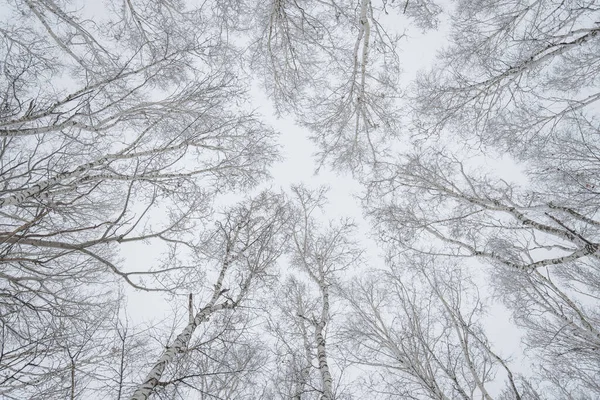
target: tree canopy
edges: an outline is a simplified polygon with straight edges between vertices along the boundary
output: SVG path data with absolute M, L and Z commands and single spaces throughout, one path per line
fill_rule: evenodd
M 0 397 L 8 399 L 247 399 L 340 400 L 363 399 L 600 399 L 600 119 L 600 4 L 593 0 L 267 0 L 128 0 L 97 2 L 74 0 L 0 0 Z M 289 181 L 284 188 L 272 188 L 271 173 L 286 159 L 278 118 L 294 120 L 296 133 L 310 139 L 315 149 L 310 171 L 331 171 L 354 180 L 362 189 L 346 202 L 359 202 L 363 215 L 343 215 L 345 204 L 329 203 L 329 188 Z M 409 43 L 437 54 L 415 77 L 402 72 L 417 63 L 402 52 Z M 170 313 L 127 304 L 133 293 L 146 293 L 171 305 Z M 508 319 L 513 342 L 503 341 L 497 320 Z M 428 50 L 426 38 L 440 31 L 445 41 Z M 265 103 L 273 107 L 274 118 L 260 112 Z

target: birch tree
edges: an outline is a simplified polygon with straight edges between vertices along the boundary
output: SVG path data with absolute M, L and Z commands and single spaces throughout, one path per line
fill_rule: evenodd
M 414 87 L 414 136 L 416 147 L 379 165 L 378 174 L 371 179 L 370 210 L 380 229 L 381 237 L 394 255 L 407 248 L 423 253 L 474 259 L 490 267 L 498 297 L 513 310 L 515 321 L 529 332 L 524 343 L 538 358 L 539 381 L 545 381 L 543 395 L 556 398 L 586 396 L 597 392 L 598 358 L 597 347 L 598 330 L 597 297 L 597 208 L 596 189 L 597 150 L 594 139 L 597 132 L 596 87 L 595 75 L 597 47 L 597 5 L 593 2 L 566 2 L 512 1 L 488 3 L 459 2 L 452 16 L 451 44 L 440 53 L 437 65 L 421 75 Z M 517 176 L 490 171 L 484 164 L 499 154 L 505 155 L 504 162 L 519 161 Z M 457 144 L 457 137 L 465 140 Z
M 211 314 L 207 321 L 197 327 L 185 352 L 178 355 L 175 361 L 166 368 L 160 381 L 154 389 L 150 398 L 159 399 L 185 398 L 190 397 L 201 399 L 225 398 L 230 399 L 259 399 L 264 391 L 263 376 L 268 357 L 268 349 L 255 325 L 255 317 L 247 305 L 242 309 Z M 154 362 L 181 332 L 181 328 L 189 321 L 185 306 L 179 305 L 179 309 L 175 308 L 170 316 L 174 321 L 166 328 L 163 323 L 155 328 L 150 335 L 155 345 L 151 346 L 139 369 L 135 371 L 135 382 L 132 390 L 127 391 L 128 397 L 139 386 L 139 382 Z
M 354 239 L 355 225 L 346 219 L 323 226 L 318 221 L 326 201 L 326 188 L 311 190 L 303 186 L 293 186 L 290 202 L 293 217 L 288 225 L 289 237 L 286 249 L 291 269 L 283 270 L 281 280 L 273 285 L 268 303 L 273 305 L 265 309 L 267 316 L 267 329 L 274 341 L 274 358 L 270 368 L 266 399 L 345 399 L 352 395 L 346 386 L 346 366 L 337 338 L 337 328 L 334 322 L 335 315 L 339 312 L 335 292 L 343 273 L 359 263 L 361 252 Z
M 421 76 L 415 91 L 417 132 L 424 135 L 445 135 L 444 131 L 477 140 L 484 145 L 494 145 L 525 159 L 542 154 L 549 156 L 552 151 L 545 152 L 547 146 L 554 147 L 565 141 L 586 142 L 586 126 L 597 118 L 598 83 L 596 79 L 598 65 L 598 5 L 592 0 L 571 2 L 533 0 L 494 2 L 463 1 L 458 3 L 452 18 L 451 45 L 441 53 L 437 66 Z
M 270 372 L 271 376 L 269 380 L 269 398 L 276 399 L 295 399 L 320 398 L 323 392 L 322 388 L 323 382 L 318 369 L 316 359 L 315 338 L 312 322 L 303 316 L 313 314 L 319 310 L 319 299 L 312 293 L 307 284 L 293 277 L 289 277 L 286 281 L 279 284 L 272 303 L 277 306 L 268 310 L 267 330 L 273 337 L 275 341 L 273 348 L 275 355 Z
M 325 83 L 306 99 L 305 106 L 300 112 L 300 121 L 313 132 L 313 139 L 320 149 L 318 154 L 320 164 L 327 163 L 334 168 L 359 172 L 365 167 L 378 162 L 385 154 L 391 141 L 398 139 L 401 115 L 398 102 L 400 95 L 399 79 L 401 64 L 397 49 L 401 35 L 397 31 L 403 31 L 415 23 L 422 29 L 435 29 L 441 8 L 433 1 L 393 2 L 364 0 L 349 6 L 353 11 L 346 11 L 349 27 L 346 37 L 354 39 L 344 43 L 344 55 L 324 65 Z M 389 13 L 396 19 L 393 27 L 387 26 L 384 20 Z M 398 23 L 406 25 L 399 28 Z
M 248 8 L 252 16 L 248 20 L 248 28 L 252 29 L 250 46 L 251 56 L 249 60 L 251 66 L 256 69 L 257 75 L 262 82 L 264 88 L 279 113 L 296 110 L 306 93 L 325 81 L 317 74 L 325 59 L 336 59 L 341 56 L 340 44 L 343 40 L 342 33 L 347 25 L 346 9 L 348 5 L 344 2 L 338 4 L 326 2 L 273 0 L 266 2 L 248 2 Z
M 79 399 L 93 390 L 104 370 L 105 357 L 110 356 L 111 332 L 112 326 L 117 319 L 115 311 L 119 305 L 115 303 L 109 303 L 104 306 L 97 304 L 87 304 L 87 308 L 80 307 L 76 308 L 67 302 L 61 313 L 53 316 L 54 310 L 48 310 L 42 307 L 36 308 L 23 304 L 24 311 L 7 307 L 3 308 L 0 354 L 0 397 L 8 399 L 50 398 Z M 66 296 L 70 293 L 60 293 Z M 88 313 L 82 313 L 82 308 Z
M 7 59 L 16 62 L 6 68 L 3 128 L 3 192 L 0 203 L 5 210 L 6 226 L 3 242 L 6 247 L 61 252 L 77 252 L 102 264 L 132 285 L 131 278 L 97 253 L 88 254 L 93 246 L 147 239 L 175 239 L 188 229 L 205 203 L 206 183 L 222 190 L 226 187 L 251 185 L 263 176 L 270 158 L 276 157 L 271 143 L 272 131 L 262 125 L 251 115 L 235 109 L 230 99 L 243 99 L 243 91 L 233 77 L 219 71 L 218 57 L 203 57 L 203 50 L 219 44 L 211 38 L 211 32 L 193 28 L 202 16 L 196 12 L 159 6 L 144 16 L 130 4 L 123 17 L 112 14 L 93 32 L 90 20 L 69 9 L 54 9 L 52 4 L 41 2 L 15 3 L 12 9 L 14 18 L 3 35 Z M 159 207 L 166 207 L 175 201 L 163 226 L 149 227 L 147 216 Z M 46 65 L 40 59 L 53 51 L 63 64 Z M 51 87 L 63 75 L 72 79 L 74 87 Z M 112 40 L 111 53 L 97 48 L 99 40 Z M 35 87 L 33 75 L 48 75 L 53 78 Z M 75 38 L 62 38 L 56 31 L 76 29 Z M 70 50 L 70 45 L 87 56 L 108 59 L 101 63 L 95 58 L 88 60 Z M 81 73 L 68 75 L 73 62 L 79 64 Z M 27 64 L 46 66 L 43 70 L 27 70 Z M 129 17 L 144 24 L 131 26 Z M 28 26 L 22 34 L 15 26 Z M 28 237 L 35 232 L 45 238 Z M 70 218 L 58 218 L 68 211 Z M 19 34 L 30 42 L 17 40 Z M 167 24 L 178 31 L 167 31 Z M 69 57 L 59 57 L 64 51 Z M 24 65 L 16 63 L 24 58 Z M 45 51 L 37 50 L 43 44 Z
M 388 197 L 372 212 L 380 224 L 381 236 L 393 254 L 408 247 L 419 252 L 455 258 L 475 258 L 493 267 L 490 271 L 496 285 L 497 295 L 514 313 L 515 321 L 527 330 L 526 346 L 539 356 L 539 366 L 550 381 L 560 382 L 558 388 L 566 393 L 595 393 L 595 378 L 598 373 L 598 314 L 596 308 L 598 288 L 597 245 L 597 227 L 594 217 L 586 216 L 588 204 L 581 204 L 579 209 L 574 203 L 555 203 L 546 195 L 480 172 L 481 166 L 470 165 L 444 154 L 425 153 L 404 160 L 404 165 L 397 164 L 390 169 L 389 179 L 383 179 L 373 186 L 387 191 Z M 586 372 L 574 373 L 578 365 L 591 365 Z
M 435 29 L 442 9 L 433 1 L 425 0 L 403 2 L 371 1 L 286 1 L 276 0 L 256 5 L 243 3 L 247 12 L 255 17 L 248 19 L 247 29 L 252 31 L 249 47 L 250 64 L 258 73 L 259 78 L 279 113 L 290 112 L 292 117 L 312 132 L 312 139 L 318 146 L 319 165 L 328 164 L 334 168 L 358 172 L 366 165 L 375 162 L 387 146 L 386 141 L 397 136 L 400 113 L 397 102 L 401 91 L 399 87 L 400 60 L 397 49 L 401 35 L 398 31 L 416 26 L 422 29 Z
M 326 190 L 322 188 L 312 191 L 302 186 L 292 187 L 293 196 L 291 200 L 294 214 L 290 228 L 290 262 L 299 272 L 298 276 L 292 275 L 279 291 L 282 298 L 279 302 L 280 311 L 277 320 L 271 322 L 271 328 L 279 343 L 277 350 L 282 367 L 278 374 L 286 384 L 280 396 L 284 398 L 318 398 L 322 400 L 331 400 L 343 397 L 343 391 L 335 384 L 340 381 L 343 370 L 339 369 L 341 363 L 332 356 L 328 338 L 335 332 L 331 326 L 332 318 L 335 308 L 333 304 L 332 291 L 339 282 L 341 274 L 360 262 L 361 251 L 353 239 L 354 224 L 348 220 L 332 223 L 327 227 L 320 227 L 316 216 L 323 208 L 326 198 Z M 334 378 L 336 371 L 339 376 Z
M 350 347 L 353 361 L 365 367 L 371 379 L 365 379 L 373 396 L 378 398 L 447 399 L 540 398 L 531 391 L 527 381 L 513 372 L 508 361 L 495 351 L 486 336 L 480 321 L 483 314 L 483 306 L 475 285 L 468 275 L 455 266 L 443 265 L 437 260 L 435 268 L 429 264 L 435 261 L 417 257 L 406 257 L 407 266 L 391 265 L 384 270 L 372 271 L 366 276 L 356 279 L 347 287 L 346 298 L 352 307 L 344 331 Z M 505 387 L 503 391 L 489 390 L 494 381 L 500 380 L 501 375 Z
M 116 400 L 126 399 L 128 394 L 132 392 L 137 384 L 137 376 L 139 372 L 147 363 L 147 356 L 152 350 L 151 344 L 148 333 L 150 329 L 146 326 L 137 326 L 133 324 L 130 317 L 120 309 L 122 315 L 114 322 L 114 326 L 107 333 L 109 341 L 105 347 L 103 358 L 95 364 L 95 381 L 90 391 L 84 394 L 91 396 L 107 396 Z
M 249 187 L 266 177 L 266 167 L 277 157 L 273 131 L 261 124 L 252 113 L 244 110 L 244 84 L 222 68 L 223 58 L 217 55 L 225 45 L 204 21 L 202 10 L 193 10 L 178 2 L 130 1 L 111 6 L 96 15 L 91 3 L 83 7 L 72 2 L 26 0 L 3 2 L 0 53 L 4 61 L 0 89 L 0 181 L 0 202 L 2 225 L 0 235 L 1 285 L 3 296 L 3 329 L 18 342 L 28 336 L 32 344 L 52 335 L 45 328 L 24 330 L 23 321 L 64 318 L 89 312 L 84 309 L 95 298 L 108 306 L 115 299 L 106 288 L 114 284 L 114 277 L 139 290 L 173 290 L 181 287 L 186 272 L 177 258 L 193 240 L 189 234 L 208 213 L 212 192 Z M 137 271 L 123 266 L 117 249 L 135 241 L 151 241 L 165 249 L 164 261 Z
M 600 397 L 599 231 L 597 113 L 598 7 L 594 1 L 459 1 L 451 11 L 430 0 L 391 1 L 214 1 L 204 2 L 137 0 L 109 3 L 102 11 L 92 2 L 37 0 L 3 0 L 0 25 L 0 396 L 9 398 L 184 397 L 242 399 L 275 398 L 343 400 L 365 391 L 366 396 L 447 399 L 530 399 Z M 277 135 L 250 110 L 247 93 L 251 78 L 259 80 L 280 115 L 288 113 L 309 130 L 318 148 L 318 164 L 353 172 L 369 185 L 363 201 L 387 254 L 388 269 L 345 283 L 361 256 L 350 219 L 322 224 L 325 191 L 294 187 L 291 203 L 266 192 L 225 212 L 211 231 L 215 194 L 251 189 L 268 177 L 268 169 L 278 158 Z M 481 325 L 483 303 L 465 268 L 482 267 L 492 278 L 495 299 L 502 299 L 525 332 L 524 346 L 534 357 L 535 377 L 519 376 L 489 342 Z M 402 110 L 398 108 L 401 40 L 403 29 L 436 29 L 445 9 L 453 19 L 451 39 L 431 71 L 421 74 Z M 175 308 L 165 324 L 146 331 L 125 325 L 119 311 L 124 287 L 170 295 Z M 485 170 L 485 162 L 496 152 L 518 160 L 524 175 L 512 180 Z M 140 267 L 124 263 L 121 250 L 142 242 L 162 251 L 160 258 Z M 349 362 L 370 374 L 366 391 L 344 374 Z M 292 269 L 278 276 L 274 263 L 286 250 Z M 406 132 L 411 133 L 414 147 L 394 154 Z M 465 267 L 448 266 L 448 259 L 460 260 Z M 492 389 L 501 379 L 505 384 L 499 392 Z
M 214 266 L 214 273 L 206 275 L 214 284 L 206 285 L 202 304 L 191 316 L 189 321 L 162 353 L 131 397 L 136 400 L 148 398 L 158 386 L 166 386 L 170 382 L 180 381 L 185 382 L 186 378 L 164 376 L 165 372 L 190 351 L 193 358 L 193 346 L 192 337 L 200 325 L 207 323 L 213 314 L 226 313 L 235 313 L 251 297 L 253 288 L 267 275 L 281 253 L 281 236 L 283 225 L 286 221 L 286 211 L 279 197 L 264 193 L 235 207 L 224 215 L 223 222 L 218 222 L 215 231 L 207 237 L 205 242 L 206 250 L 201 250 L 205 260 L 199 259 Z M 186 372 L 186 376 L 190 377 L 206 375 L 208 371 Z M 222 388 L 226 392 L 232 388 L 227 385 Z M 202 345 L 198 344 L 198 350 L 202 352 Z M 227 363 L 226 359 L 216 361 Z M 216 394 L 208 392 L 211 396 Z

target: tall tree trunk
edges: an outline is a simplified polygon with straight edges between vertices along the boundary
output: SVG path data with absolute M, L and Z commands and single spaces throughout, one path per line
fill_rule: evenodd
M 213 302 L 200 310 L 195 317 L 183 330 L 176 338 L 172 345 L 168 346 L 148 374 L 144 381 L 137 389 L 130 400 L 146 400 L 150 395 L 158 384 L 163 373 L 169 363 L 175 358 L 176 354 L 181 353 L 186 351 L 189 342 L 196 328 L 211 314 L 217 311 L 233 307 L 234 303 L 226 302 L 213 306 L 214 302 Z
M 332 379 L 328 364 L 326 350 L 326 344 L 325 339 L 323 335 L 323 330 L 326 323 L 322 322 L 317 324 L 315 328 L 315 337 L 317 345 L 317 355 L 322 382 L 322 388 L 323 392 L 320 400 L 332 400 L 333 398 Z

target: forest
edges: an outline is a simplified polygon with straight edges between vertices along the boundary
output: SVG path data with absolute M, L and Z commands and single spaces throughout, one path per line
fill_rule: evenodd
M 600 0 L 0 0 L 0 399 L 237 400 L 600 400 Z M 305 140 L 311 151 L 308 161 L 289 164 L 301 150 L 292 140 Z M 310 178 L 298 182 L 292 170 L 302 170 Z

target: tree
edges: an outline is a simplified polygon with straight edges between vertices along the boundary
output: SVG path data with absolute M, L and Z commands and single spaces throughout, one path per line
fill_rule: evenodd
M 224 216 L 224 221 L 218 223 L 215 232 L 208 235 L 204 242 L 205 248 L 201 254 L 206 257 L 208 262 L 215 265 L 213 285 L 207 287 L 207 300 L 198 311 L 191 315 L 187 325 L 166 348 L 149 372 L 143 382 L 133 394 L 132 399 L 147 399 L 157 386 L 166 386 L 169 382 L 186 381 L 186 377 L 175 377 L 165 381 L 162 376 L 177 357 L 193 349 L 192 336 L 199 325 L 205 322 L 214 314 L 229 310 L 235 312 L 250 295 L 253 286 L 258 284 L 260 279 L 266 276 L 281 253 L 281 231 L 287 218 L 285 209 L 279 197 L 264 192 L 255 199 L 247 201 L 234 208 Z M 235 316 L 230 316 L 219 323 L 219 331 L 230 323 L 227 319 L 235 320 Z M 202 377 L 204 371 L 194 371 L 190 377 L 198 376 Z M 228 391 L 232 386 L 224 386 L 223 390 Z M 200 352 L 206 346 L 199 345 Z M 217 362 L 227 362 L 226 358 Z M 184 370 L 185 375 L 191 373 Z
M 373 270 L 366 276 L 355 279 L 347 288 L 345 297 L 352 307 L 344 331 L 353 355 L 353 361 L 367 368 L 371 379 L 367 381 L 372 394 L 379 398 L 444 399 L 541 398 L 530 391 L 530 387 L 523 378 L 513 373 L 507 360 L 496 353 L 486 337 L 484 329 L 479 321 L 485 312 L 475 284 L 466 273 L 456 266 L 446 264 L 442 261 L 412 256 L 405 259 L 406 265 L 391 265 L 383 270 Z M 497 378 L 498 371 L 506 378 L 502 395 L 496 397 L 489 387 Z M 532 396 L 524 396 L 528 390 Z
M 341 382 L 345 366 L 331 340 L 335 341 L 337 328 L 332 323 L 336 310 L 334 293 L 341 280 L 341 274 L 359 265 L 362 252 L 354 238 L 355 225 L 349 220 L 343 219 L 336 223 L 332 222 L 325 228 L 318 223 L 318 215 L 325 205 L 327 189 L 310 190 L 303 186 L 293 186 L 291 204 L 293 216 L 289 225 L 290 237 L 287 249 L 294 272 L 288 272 L 288 278 L 278 287 L 274 297 L 275 310 L 270 310 L 268 326 L 276 341 L 277 364 L 274 370 L 276 394 L 272 397 L 293 399 L 316 398 L 323 400 L 343 399 L 345 395 Z
M 514 313 L 515 321 L 529 331 L 527 346 L 538 351 L 542 365 L 546 368 L 558 361 L 562 365 L 581 365 L 584 361 L 597 366 L 598 358 L 598 318 L 593 296 L 598 293 L 596 233 L 594 220 L 586 218 L 575 209 L 548 202 L 528 190 L 489 175 L 479 176 L 465 164 L 444 154 L 424 154 L 407 159 L 406 164 L 392 167 L 393 175 L 387 180 L 383 179 L 373 186 L 388 191 L 388 196 L 372 213 L 379 222 L 383 240 L 387 242 L 393 255 L 403 248 L 411 248 L 417 252 L 455 258 L 475 257 L 494 267 L 490 272 L 496 284 L 496 294 Z M 583 374 L 569 375 L 569 386 L 585 387 L 592 394 L 596 384 L 588 385 L 589 377 Z M 551 372 L 561 375 L 561 367 Z
M 441 8 L 433 1 L 423 0 L 402 2 L 350 1 L 276 1 L 248 5 L 245 10 L 256 17 L 245 26 L 252 30 L 249 49 L 251 55 L 250 64 L 255 69 L 267 92 L 279 112 L 291 111 L 294 118 L 312 132 L 312 138 L 319 148 L 319 165 L 328 164 L 336 169 L 357 172 L 380 158 L 390 140 L 398 136 L 400 113 L 397 102 L 400 95 L 398 80 L 400 72 L 400 60 L 396 50 L 401 35 L 396 32 L 398 26 L 388 27 L 384 21 L 389 13 L 408 26 L 415 25 L 422 29 L 436 29 Z
M 581 146 L 588 141 L 590 132 L 587 126 L 597 118 L 595 103 L 598 99 L 598 84 L 595 80 L 599 28 L 597 23 L 599 10 L 594 0 L 572 2 L 550 1 L 511 1 L 482 3 L 477 1 L 461 1 L 452 16 L 453 27 L 450 46 L 441 53 L 438 66 L 423 74 L 417 83 L 414 99 L 418 133 L 427 136 L 439 134 L 443 130 L 486 145 L 494 146 L 526 160 L 532 157 L 536 160 L 550 156 L 549 147 L 557 147 L 562 142 L 579 141 Z
M 93 392 L 87 396 L 109 397 L 118 400 L 127 399 L 127 394 L 133 391 L 137 384 L 137 376 L 140 370 L 145 366 L 147 355 L 152 349 L 148 332 L 152 330 L 147 327 L 134 326 L 127 314 L 119 310 L 123 314 L 114 322 L 115 326 L 108 331 L 109 339 L 102 358 L 93 364 L 95 374 L 94 379 Z
M 75 319 L 81 320 L 110 308 L 118 300 L 119 286 L 123 283 L 140 290 L 187 291 L 186 285 L 194 285 L 189 272 L 197 267 L 184 267 L 182 260 L 195 244 L 194 231 L 209 214 L 213 194 L 233 188 L 250 188 L 267 176 L 267 168 L 278 156 L 273 132 L 244 107 L 246 84 L 222 68 L 227 46 L 212 27 L 203 23 L 204 13 L 174 2 L 128 1 L 91 19 L 92 9 L 69 2 L 23 0 L 3 3 L 0 52 L 4 61 L 0 89 L 0 202 L 2 227 L 0 237 L 3 351 L 2 373 L 3 387 L 41 386 L 36 368 L 43 370 L 54 368 L 41 360 L 60 350 L 54 343 L 63 334 L 55 330 Z M 165 250 L 164 262 L 136 271 L 123 265 L 118 249 L 137 241 L 152 242 Z
M 393 255 L 408 247 L 419 252 L 454 257 L 474 257 L 492 267 L 496 293 L 514 312 L 515 321 L 528 331 L 525 343 L 538 357 L 545 395 L 558 398 L 584 396 L 597 393 L 599 320 L 597 312 L 598 274 L 598 236 L 596 183 L 597 151 L 594 141 L 597 129 L 596 83 L 588 72 L 594 70 L 597 57 L 597 8 L 594 2 L 466 2 L 458 3 L 453 17 L 453 31 L 450 44 L 441 54 L 437 65 L 418 79 L 413 93 L 415 148 L 380 165 L 371 182 L 370 208 Z M 518 161 L 522 175 L 509 177 L 481 166 L 498 155 L 505 155 L 504 162 Z M 453 143 L 456 137 L 464 137 L 466 145 Z
M 175 1 L 131 0 L 109 4 L 100 12 L 95 4 L 64 0 L 5 0 L 0 7 L 0 295 L 0 396 L 8 398 L 162 398 L 293 399 L 347 400 L 357 397 L 460 399 L 555 399 L 600 396 L 600 312 L 598 164 L 598 7 L 594 0 L 485 2 L 464 0 L 445 8 L 433 0 L 378 1 L 370 0 Z M 248 87 L 257 79 L 279 113 L 293 116 L 318 146 L 317 165 L 350 172 L 366 184 L 364 206 L 386 251 L 386 269 L 351 274 L 363 261 L 352 220 L 323 223 L 326 191 L 294 187 L 289 201 L 268 192 L 249 198 L 215 217 L 215 202 L 235 190 L 249 190 L 268 178 L 268 169 L 279 156 L 275 133 L 250 109 Z M 397 49 L 406 29 L 434 30 L 447 16 L 453 25 L 450 42 L 429 72 L 422 73 L 408 93 L 398 86 L 401 62 Z M 525 331 L 524 346 L 534 358 L 532 373 L 519 375 L 485 336 L 483 303 L 500 299 L 513 311 L 513 320 Z M 161 322 L 146 328 L 128 322 L 124 304 L 131 289 L 166 295 L 174 308 Z M 123 251 L 141 244 L 153 246 L 162 256 L 140 267 L 123 261 Z M 520 163 L 518 178 L 485 166 L 497 154 Z M 484 270 L 494 293 L 479 293 L 469 267 Z M 276 269 L 277 258 L 286 253 L 291 269 Z M 353 380 L 353 371 L 366 372 L 367 380 Z
M 273 302 L 278 306 L 268 310 L 268 318 L 267 329 L 277 343 L 272 347 L 276 354 L 272 368 L 270 383 L 271 393 L 267 398 L 278 399 L 288 399 L 319 398 L 326 395 L 322 376 L 319 372 L 316 352 L 314 328 L 311 320 L 304 315 L 313 315 L 319 311 L 319 298 L 314 295 L 307 284 L 292 276 L 285 281 L 279 284 Z M 325 349 L 324 367 L 330 376 L 329 365 L 330 359 Z M 331 384 L 330 377 L 326 377 L 327 381 Z M 329 396 L 332 388 L 327 388 Z
M 59 297 L 63 302 L 57 304 L 65 306 L 60 310 L 54 310 L 44 307 L 35 308 L 27 304 L 21 305 L 21 309 L 3 306 L 0 354 L 0 368 L 2 388 L 0 394 L 3 398 L 12 399 L 35 398 L 78 398 L 97 382 L 98 376 L 103 371 L 102 362 L 109 352 L 112 324 L 116 321 L 118 312 L 118 303 L 96 304 L 90 301 L 77 308 L 70 304 L 72 297 L 64 298 Z M 73 293 L 64 292 L 57 295 L 70 296 Z M 85 301 L 80 297 L 76 301 Z

